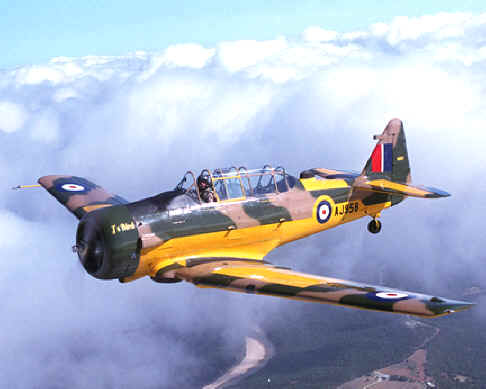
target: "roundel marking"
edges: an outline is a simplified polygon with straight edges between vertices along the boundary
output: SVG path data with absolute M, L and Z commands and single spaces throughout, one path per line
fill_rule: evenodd
M 69 183 L 61 186 L 61 189 L 65 191 L 76 192 L 80 192 L 85 190 L 85 187 L 77 184 Z
M 330 218 L 332 209 L 331 204 L 327 201 L 324 200 L 319 203 L 317 207 L 317 219 L 319 223 L 326 223 Z
M 380 293 L 376 293 L 376 297 L 387 300 L 397 300 L 402 299 L 408 297 L 408 294 L 404 293 L 392 292 L 378 292 Z

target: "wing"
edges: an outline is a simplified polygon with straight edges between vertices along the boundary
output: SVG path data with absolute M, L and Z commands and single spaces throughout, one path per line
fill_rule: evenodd
M 367 179 L 363 180 L 357 179 L 353 185 L 353 188 L 362 190 L 390 194 L 411 196 L 413 197 L 432 198 L 445 197 L 450 196 L 450 194 L 442 190 L 430 187 L 418 186 L 402 183 L 395 182 L 385 179 L 375 179 L 369 180 Z
M 80 177 L 61 175 L 50 175 L 39 178 L 38 183 L 43 187 L 71 212 L 79 219 L 80 219 L 87 213 L 97 209 L 110 206 L 129 203 L 120 196 L 112 195 L 99 186 L 85 179 Z
M 450 300 L 438 297 L 364 284 L 332 278 L 318 276 L 296 272 L 286 268 L 275 266 L 261 260 L 229 259 L 213 259 L 200 259 L 186 260 L 184 265 L 178 267 L 172 266 L 170 270 L 172 276 L 191 282 L 200 287 L 213 287 L 242 292 L 275 296 L 306 301 L 342 305 L 350 307 L 414 315 L 424 317 L 435 317 L 467 309 L 475 304 L 466 302 Z

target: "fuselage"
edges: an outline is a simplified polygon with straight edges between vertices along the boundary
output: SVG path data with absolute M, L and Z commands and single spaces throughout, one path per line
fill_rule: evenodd
M 194 191 L 182 189 L 164 193 L 132 203 L 101 209 L 86 215 L 86 218 L 97 218 L 103 227 L 104 241 L 119 242 L 126 252 L 127 262 L 124 266 L 125 272 L 117 272 L 98 278 L 119 278 L 123 281 L 130 281 L 147 275 L 166 279 L 162 274 L 166 273 L 174 263 L 188 259 L 229 257 L 238 258 L 261 259 L 273 249 L 281 245 L 368 215 L 374 217 L 383 209 L 402 200 L 390 195 L 352 190 L 356 174 L 314 168 L 313 174 L 308 179 L 304 173 L 300 179 L 285 174 L 285 184 L 272 186 L 272 190 L 267 189 L 237 192 L 235 199 L 229 190 L 226 199 L 208 203 L 201 201 Z

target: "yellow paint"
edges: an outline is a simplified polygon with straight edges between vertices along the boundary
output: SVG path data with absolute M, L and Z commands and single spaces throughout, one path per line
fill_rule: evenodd
M 171 259 L 167 259 L 160 262 L 153 268 L 152 273 L 155 275 L 159 270 L 172 265 L 176 263 L 178 263 L 182 266 L 184 266 L 187 264 L 186 263 L 185 259 L 181 260 L 182 259 L 177 260 Z
M 88 213 L 98 209 L 112 206 L 112 204 L 96 204 L 92 205 L 87 205 L 82 208 L 84 211 Z
M 279 271 L 274 268 L 257 267 L 251 266 L 247 267 L 240 266 L 236 267 L 225 267 L 211 272 L 214 274 L 218 274 L 241 278 L 251 278 L 260 280 L 269 283 L 305 288 L 309 286 L 318 284 L 322 282 L 322 278 L 303 275 L 293 272 L 285 272 Z
M 185 237 L 172 239 L 157 247 L 142 249 L 140 257 L 140 262 L 134 277 L 149 275 L 155 275 L 158 269 L 186 258 L 211 257 L 232 257 L 250 259 L 261 259 L 272 250 L 276 247 L 280 245 L 280 231 L 277 227 L 280 223 L 264 225 L 249 228 L 231 231 L 224 231 L 194 235 Z M 238 232 L 238 239 L 230 238 L 227 236 Z
M 218 197 L 218 201 L 222 203 L 240 202 L 246 199 L 246 197 L 243 197 L 231 198 L 223 200 L 219 200 L 219 195 Z M 217 194 L 216 192 L 213 193 Z
M 367 215 L 374 217 L 377 217 L 383 209 L 391 207 L 391 202 L 389 201 L 390 202 L 383 203 L 367 206 L 364 210 L 364 214 Z
M 137 229 L 136 228 L 134 223 L 133 221 L 129 223 L 112 224 L 111 227 L 112 234 L 114 235 L 121 232 L 124 232 Z
M 15 190 L 20 189 L 24 189 L 37 187 L 41 187 L 41 185 L 39 184 L 32 184 L 28 185 L 19 185 L 15 187 L 11 188 Z
M 404 156 L 401 156 L 397 157 L 397 160 L 400 161 L 404 160 Z
M 367 183 L 374 188 L 388 190 L 392 190 L 409 195 L 423 197 L 430 192 L 424 190 L 413 186 L 390 181 L 382 179 L 372 180 Z
M 345 180 L 341 179 L 335 179 L 329 180 L 323 179 L 319 179 L 315 177 L 300 179 L 300 181 L 303 185 L 307 191 L 310 191 L 326 189 L 345 188 L 349 187 Z

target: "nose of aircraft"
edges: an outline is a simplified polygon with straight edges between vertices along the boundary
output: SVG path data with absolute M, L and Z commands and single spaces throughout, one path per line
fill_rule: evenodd
M 101 267 L 103 263 L 104 251 L 104 244 L 103 235 L 101 229 L 97 224 L 95 219 L 90 217 L 85 217 L 79 224 L 77 232 L 76 245 L 76 249 L 80 261 L 88 273 L 92 274 L 97 272 Z

